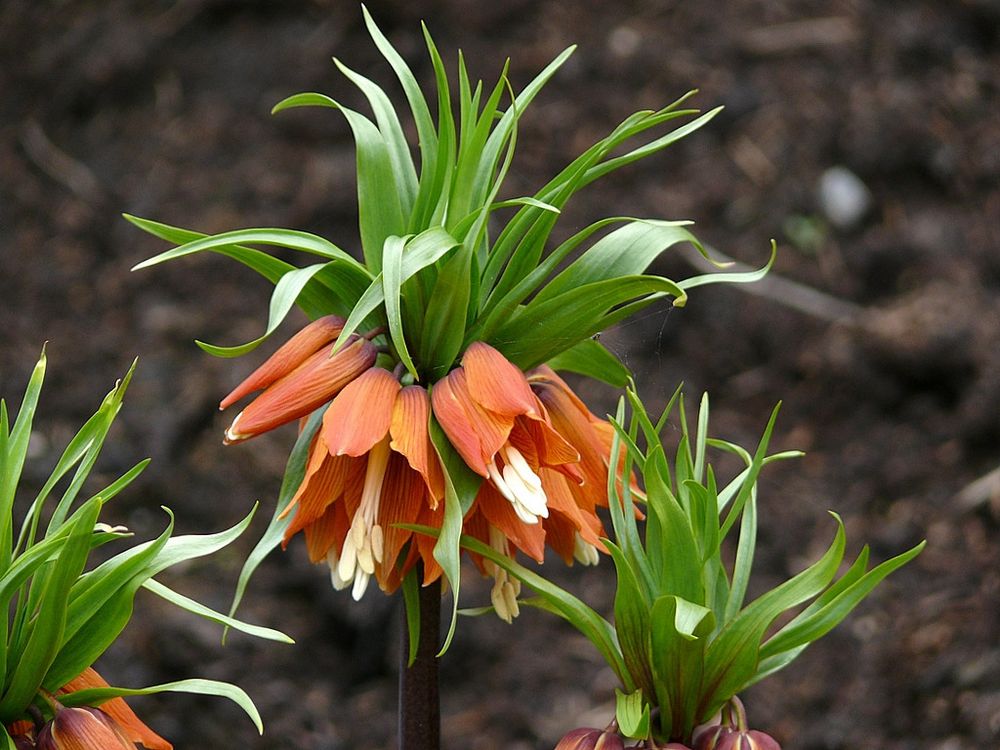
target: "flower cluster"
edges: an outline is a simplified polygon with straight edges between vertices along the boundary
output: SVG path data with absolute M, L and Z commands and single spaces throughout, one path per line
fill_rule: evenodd
M 372 578 L 386 591 L 394 590 L 418 560 L 422 561 L 424 584 L 435 580 L 443 571 L 433 555 L 434 539 L 407 529 L 416 524 L 440 529 L 445 488 L 441 460 L 430 436 L 431 419 L 437 422 L 468 468 L 482 479 L 463 529 L 508 558 L 516 549 L 541 562 L 546 543 L 569 563 L 595 564 L 604 531 L 595 509 L 606 502 L 611 425 L 595 417 L 557 374 L 545 365 L 524 374 L 493 347 L 478 341 L 468 346 L 459 365 L 429 388 L 401 382 L 400 374 L 377 366 L 374 347 L 362 337 L 330 354 L 344 321 L 329 315 L 304 327 L 220 403 L 223 409 L 256 390 L 263 390 L 236 418 L 225 434 L 229 442 L 244 440 L 300 418 L 329 402 L 311 441 L 303 479 L 283 514 L 293 514 L 284 534 L 284 542 L 303 531 L 311 561 L 327 563 L 336 589 L 351 587 L 355 600 L 362 596 Z M 477 565 L 496 579 L 491 598 L 498 615 L 509 622 L 517 613 L 518 584 L 497 566 L 477 555 Z
M 403 58 L 363 9 L 367 30 L 404 91 L 418 142 L 413 148 L 388 92 L 337 60 L 337 66 L 371 103 L 374 119 L 320 93 L 298 93 L 279 102 L 272 111 L 318 106 L 343 113 L 357 149 L 358 231 L 353 254 L 328 239 L 300 230 L 261 227 L 207 235 L 132 216 L 131 223 L 177 246 L 136 266 L 140 268 L 205 251 L 224 253 L 274 283 L 265 335 L 238 346 L 199 345 L 218 357 L 247 354 L 277 329 L 294 305 L 313 321 L 222 402 L 224 408 L 259 390 L 264 391 L 231 422 L 225 440 L 241 442 L 285 422 L 306 417 L 279 500 L 285 515 L 275 519 L 243 572 L 237 603 L 257 562 L 282 539 L 303 531 L 311 559 L 328 563 L 334 585 L 361 597 L 372 579 L 389 592 L 421 561 L 425 583 L 444 575 L 457 595 L 463 531 L 509 559 L 517 550 L 540 561 L 547 545 L 568 561 L 595 562 L 602 547 L 602 528 L 594 511 L 605 499 L 611 428 L 591 414 L 554 371 L 571 371 L 622 387 L 630 373 L 593 335 L 658 301 L 683 306 L 689 289 L 708 283 L 754 281 L 766 271 L 703 275 L 676 282 L 648 271 L 666 250 L 685 244 L 705 252 L 684 221 L 634 217 L 601 218 L 559 244 L 550 242 L 556 221 L 573 196 L 592 182 L 639 159 L 658 153 L 709 122 L 718 113 L 682 108 L 689 94 L 656 111 L 637 111 L 574 159 L 531 196 L 500 197 L 516 148 L 518 122 L 541 89 L 574 52 L 567 48 L 516 94 L 504 68 L 493 88 L 472 82 L 459 54 L 457 91 L 430 35 L 425 35 L 435 89 L 426 93 Z M 517 614 L 518 582 L 474 553 L 480 569 L 496 578 L 491 601 L 506 621 Z M 321 262 L 299 267 L 268 253 L 275 246 L 318 257 Z M 438 533 L 437 539 L 413 532 L 414 525 Z

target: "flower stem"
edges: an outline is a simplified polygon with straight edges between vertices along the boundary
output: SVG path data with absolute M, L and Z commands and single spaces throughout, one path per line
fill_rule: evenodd
M 407 666 L 409 650 L 409 637 L 404 612 L 400 649 L 399 700 L 399 750 L 440 750 L 440 718 L 437 653 L 440 634 L 441 584 L 438 580 L 433 583 L 419 588 L 419 640 L 413 665 Z

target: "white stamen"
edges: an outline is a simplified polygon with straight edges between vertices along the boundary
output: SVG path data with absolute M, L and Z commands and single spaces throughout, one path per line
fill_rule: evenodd
M 525 483 L 540 489 L 542 485 L 540 479 L 535 473 L 519 451 L 509 444 L 503 448 L 504 456 L 507 460 L 508 464 L 512 465 Z
M 501 473 L 496 465 L 495 460 L 491 460 L 487 467 L 489 475 L 494 484 L 503 497 L 510 502 L 514 503 L 514 494 L 508 486 Z
M 120 525 L 112 526 L 103 522 L 97 522 L 94 527 L 94 532 L 97 533 L 101 532 L 115 534 L 126 534 L 130 532 L 126 526 Z
M 526 524 L 537 524 L 540 518 L 548 518 L 547 500 L 540 478 L 516 448 L 508 444 L 501 449 L 500 454 L 505 460 L 502 470 L 497 466 L 495 457 L 487 466 L 490 478 L 501 495 L 510 502 L 518 518 Z
M 384 546 L 384 533 L 377 521 L 382 486 L 390 454 L 389 439 L 387 435 L 369 451 L 365 477 L 359 506 L 353 518 L 337 565 L 336 576 L 346 583 L 353 580 L 352 596 L 356 601 L 362 597 L 378 563 L 382 562 Z
M 545 493 L 539 488 L 535 488 L 527 484 L 522 476 L 514 469 L 513 465 L 506 465 L 503 470 L 503 476 L 515 496 L 516 502 L 521 504 L 529 512 L 536 516 L 548 517 L 547 500 Z
M 352 591 L 352 598 L 356 601 L 360 601 L 367 587 L 370 578 L 369 574 L 359 570 L 355 575 Z
M 351 584 L 351 580 L 342 578 L 338 572 L 339 557 L 335 547 L 331 547 L 327 554 L 327 563 L 330 570 L 331 582 L 334 589 L 339 591 L 345 589 Z
M 517 598 L 521 590 L 520 581 L 512 577 L 504 570 L 491 561 L 485 560 L 485 570 L 496 580 L 491 590 L 491 602 L 498 617 L 508 623 L 519 615 L 519 606 Z M 503 555 L 509 557 L 510 553 L 508 542 L 501 532 L 491 525 L 489 531 L 489 543 L 492 548 Z
M 599 560 L 599 553 L 596 546 L 583 539 L 579 532 L 575 532 L 574 543 L 574 558 L 583 565 L 588 566 L 598 565 Z

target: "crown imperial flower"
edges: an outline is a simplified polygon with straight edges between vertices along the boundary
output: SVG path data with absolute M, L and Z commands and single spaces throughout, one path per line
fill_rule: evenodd
M 402 387 L 395 375 L 374 366 L 349 383 L 333 400 L 312 443 L 303 482 L 284 513 L 296 512 L 285 533 L 285 544 L 300 531 L 304 531 L 311 560 L 328 562 L 334 587 L 340 589 L 351 586 L 354 599 L 360 599 L 373 575 L 389 591 L 398 585 L 397 559 L 413 532 L 398 528 L 396 524 L 426 522 L 444 495 L 443 475 L 428 434 L 429 397 L 425 388 L 415 385 Z M 440 573 L 426 545 L 425 581 Z

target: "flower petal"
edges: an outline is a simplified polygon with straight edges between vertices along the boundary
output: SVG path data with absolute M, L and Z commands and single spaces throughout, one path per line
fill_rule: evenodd
M 463 368 L 456 368 L 433 387 L 431 394 L 434 413 L 453 446 L 472 470 L 484 477 L 488 476 L 487 466 L 506 441 L 514 422 L 513 418 L 488 411 L 477 404 L 471 395 Z
M 411 530 L 399 528 L 397 524 L 414 524 L 418 522 L 422 509 L 428 505 L 426 486 L 420 474 L 412 469 L 401 454 L 392 454 L 384 477 L 380 501 L 378 523 L 384 532 L 382 564 L 377 568 L 376 573 L 380 586 L 385 590 L 391 590 L 390 572 L 396 569 L 396 561 L 403 547 L 413 534 Z
M 425 388 L 415 385 L 402 388 L 399 392 L 394 404 L 390 429 L 390 448 L 406 457 L 413 470 L 418 471 L 425 482 L 433 508 L 444 498 L 444 481 L 440 462 L 429 436 L 428 423 L 430 412 L 430 396 Z
M 372 367 L 352 381 L 336 396 L 324 415 L 322 431 L 330 453 L 336 455 L 360 456 L 369 451 L 388 434 L 392 418 L 394 403 L 401 384 L 390 372 L 379 367 Z
M 537 402 L 522 371 L 505 358 L 499 351 L 482 342 L 472 342 L 461 359 L 468 381 L 468 387 L 473 399 L 484 408 L 501 415 L 511 417 L 519 415 L 538 416 Z
M 268 388 L 240 413 L 227 431 L 224 442 L 229 444 L 248 439 L 309 414 L 332 398 L 343 388 L 374 364 L 377 353 L 375 347 L 367 339 L 357 339 L 331 357 L 327 346 L 315 354 L 295 370 Z
M 541 523 L 527 524 L 518 518 L 511 503 L 502 496 L 490 482 L 483 482 L 473 507 L 478 508 L 488 522 L 495 527 L 513 544 L 526 554 L 541 563 L 544 558 L 545 531 Z
M 310 561 L 317 564 L 325 561 L 331 548 L 335 548 L 338 552 L 342 547 L 350 526 L 350 522 L 347 516 L 345 502 L 333 502 L 328 505 L 320 517 L 304 527 L 305 542 Z
M 227 396 L 220 403 L 220 410 L 227 408 L 252 392 L 266 388 L 293 371 L 307 359 L 325 345 L 336 340 L 343 329 L 344 319 L 334 315 L 329 315 L 313 321 L 294 335 Z

